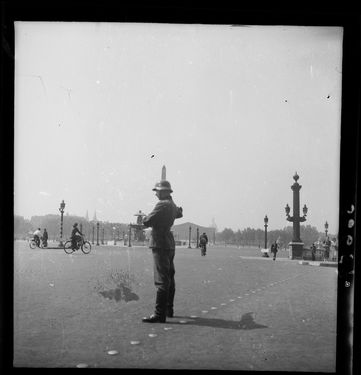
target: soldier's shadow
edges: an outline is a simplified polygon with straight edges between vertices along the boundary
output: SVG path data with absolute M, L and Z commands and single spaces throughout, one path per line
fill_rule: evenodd
M 212 327 L 229 329 L 242 330 L 247 330 L 264 328 L 268 328 L 268 326 L 256 323 L 254 320 L 254 313 L 250 312 L 245 314 L 241 317 L 240 321 L 236 321 L 213 318 L 194 317 L 184 316 L 174 316 L 174 318 L 179 319 L 186 320 L 186 323 L 182 323 L 179 321 L 168 321 L 167 319 L 167 324 L 191 325 Z

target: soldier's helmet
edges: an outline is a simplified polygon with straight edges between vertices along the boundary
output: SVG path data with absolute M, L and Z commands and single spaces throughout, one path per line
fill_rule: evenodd
M 154 188 L 151 190 L 156 191 L 158 191 L 165 190 L 170 192 L 171 193 L 174 191 L 171 189 L 171 185 L 170 185 L 169 181 L 165 180 L 161 180 L 161 181 L 156 183 Z

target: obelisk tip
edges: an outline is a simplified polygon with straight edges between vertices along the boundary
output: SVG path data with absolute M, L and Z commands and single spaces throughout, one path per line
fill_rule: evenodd
M 166 168 L 164 164 L 162 168 L 161 180 L 166 180 Z

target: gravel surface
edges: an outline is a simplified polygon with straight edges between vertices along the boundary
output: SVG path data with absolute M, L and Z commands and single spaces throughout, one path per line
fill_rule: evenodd
M 258 249 L 223 247 L 208 247 L 207 257 L 201 257 L 198 249 L 178 248 L 175 256 L 176 282 L 175 316 L 160 324 L 142 323 L 141 318 L 153 312 L 155 292 L 151 251 L 143 247 L 94 246 L 88 256 L 79 251 L 69 256 L 63 250 L 47 249 L 30 249 L 25 241 L 15 241 L 14 249 L 14 367 L 21 367 L 157 368 L 162 369 L 214 369 L 233 370 L 334 372 L 336 352 L 336 324 L 337 274 L 334 267 L 312 267 L 287 259 L 287 253 L 280 251 L 276 262 L 269 258 L 262 258 Z

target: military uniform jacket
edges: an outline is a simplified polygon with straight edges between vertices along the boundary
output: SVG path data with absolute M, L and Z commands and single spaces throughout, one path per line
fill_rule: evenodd
M 152 248 L 175 249 L 175 243 L 173 235 L 170 230 L 173 225 L 175 219 L 183 216 L 180 208 L 176 206 L 171 197 L 169 197 L 163 200 L 159 200 L 152 212 L 143 219 L 143 224 L 147 227 L 152 227 L 150 242 L 148 247 Z

